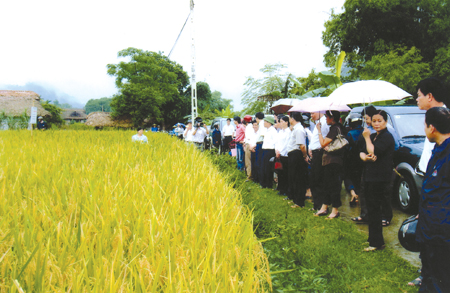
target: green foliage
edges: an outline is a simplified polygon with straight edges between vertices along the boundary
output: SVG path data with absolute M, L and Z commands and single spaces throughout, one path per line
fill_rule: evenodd
M 383 58 L 399 50 L 417 50 L 422 57 L 419 64 L 433 62 L 432 71 L 433 75 L 445 80 L 449 80 L 450 72 L 448 65 L 448 44 L 450 40 L 450 2 L 446 0 L 411 0 L 407 1 L 399 0 L 388 1 L 382 0 L 367 1 L 363 0 L 347 0 L 344 4 L 344 12 L 337 14 L 333 12 L 330 18 L 325 24 L 325 30 L 322 36 L 324 45 L 330 49 L 324 56 L 326 65 L 330 66 L 334 63 L 339 52 L 344 51 L 348 52 L 346 61 L 351 68 L 362 68 L 366 62 Z M 430 73 L 426 71 L 424 75 Z
M 416 277 L 416 269 L 389 249 L 375 253 L 366 253 L 362 252 L 367 236 L 359 231 L 354 224 L 340 220 L 327 221 L 321 217 L 314 217 L 308 209 L 310 204 L 304 209 L 292 209 L 276 192 L 269 189 L 261 190 L 257 184 L 246 182 L 246 175 L 236 169 L 236 160 L 229 156 L 223 156 L 211 155 L 211 159 L 222 172 L 230 184 L 240 192 L 244 202 L 253 212 L 255 233 L 263 245 L 269 261 L 274 292 L 399 292 L 417 292 L 417 289 L 407 286 L 407 282 Z
M 419 81 L 428 76 L 430 76 L 431 72 L 429 64 L 422 61 L 422 57 L 419 50 L 414 47 L 408 50 L 406 47 L 393 50 L 385 54 L 374 55 L 371 60 L 366 62 L 364 65 L 353 71 L 353 75 L 363 80 L 374 79 L 381 79 L 392 83 L 412 94 L 415 94 L 415 87 Z
M 61 108 L 55 105 L 50 103 L 50 101 L 41 100 L 41 104 L 46 111 L 50 112 L 51 116 L 46 116 L 44 120 L 45 120 L 49 128 L 57 127 L 61 126 L 64 122 L 64 121 L 61 116 L 62 110 Z
M 58 107 L 62 108 L 63 109 L 68 109 L 72 108 L 72 105 L 71 105 L 67 103 L 59 103 L 59 101 L 57 100 L 53 101 L 51 101 L 51 103 Z
M 211 107 L 211 110 L 215 111 L 218 110 L 220 111 L 225 109 L 229 107 L 233 110 L 233 106 L 231 105 L 232 101 L 232 99 L 228 99 L 222 98 L 222 93 L 218 91 L 213 91 L 212 94 L 210 103 Z
M 216 116 L 226 118 L 232 118 L 237 115 L 236 114 L 236 113 L 232 111 L 232 108 L 229 104 L 225 109 L 220 110 L 222 111 L 216 110 L 215 111 Z
M 263 75 L 263 77 L 258 79 L 253 77 L 248 77 L 244 85 L 246 87 L 242 95 L 242 103 L 244 106 L 243 112 L 249 113 L 264 112 L 268 111 L 272 104 L 272 101 L 267 103 L 264 101 L 256 99 L 260 96 L 269 95 L 274 96 L 275 100 L 280 98 L 287 97 L 286 84 L 290 82 L 286 74 L 281 71 L 286 68 L 286 65 L 277 63 L 279 64 L 268 64 L 259 70 Z
M 107 64 L 108 74 L 116 77 L 116 85 L 119 89 L 119 93 L 114 95 L 111 104 L 113 118 L 122 117 L 130 118 L 135 126 L 143 125 L 144 121 L 171 124 L 176 122 L 190 112 L 190 99 L 187 99 L 184 95 L 189 79 L 187 74 L 180 65 L 160 53 L 146 51 L 134 48 L 129 48 L 119 52 L 117 56 L 129 58 L 128 62 L 121 62 L 118 64 Z
M 111 112 L 111 108 L 110 103 L 111 105 L 112 98 L 102 97 L 104 98 L 96 99 L 90 99 L 86 104 L 84 108 L 86 112 L 86 114 L 88 114 L 92 112 Z
M 0 129 L 3 125 L 1 124 L 6 123 L 9 130 L 13 130 L 26 129 L 30 120 L 30 117 L 26 114 L 26 110 L 22 115 L 18 116 L 9 116 L 4 113 L 6 112 L 0 112 Z

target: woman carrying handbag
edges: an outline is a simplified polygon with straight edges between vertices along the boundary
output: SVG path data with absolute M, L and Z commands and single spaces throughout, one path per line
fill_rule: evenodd
M 325 183 L 321 209 L 314 216 L 324 216 L 328 215 L 328 206 L 332 204 L 332 213 L 326 218 L 333 219 L 340 216 L 338 209 L 342 204 L 340 199 L 341 183 L 341 177 L 343 162 L 343 156 L 345 149 L 345 145 L 349 143 L 343 137 L 345 134 L 345 130 L 343 126 L 340 122 L 340 111 L 326 111 L 325 115 L 327 124 L 331 127 L 326 137 L 323 137 L 321 133 L 321 125 L 319 122 L 316 126 L 318 130 L 320 144 L 324 150 L 324 154 L 322 160 L 324 171 L 323 177 L 328 179 L 323 181 Z

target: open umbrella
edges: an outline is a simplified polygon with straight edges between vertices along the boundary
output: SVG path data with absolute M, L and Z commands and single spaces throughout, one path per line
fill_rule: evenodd
M 334 92 L 329 95 L 330 100 L 332 100 L 333 105 L 338 105 L 361 104 L 392 100 L 400 100 L 404 98 L 412 96 L 412 95 L 400 88 L 386 81 L 378 80 L 365 80 L 363 81 L 359 81 L 347 83 L 337 88 Z
M 288 112 L 317 112 L 322 111 L 333 110 L 343 112 L 347 112 L 351 110 L 347 105 L 333 104 L 329 97 L 311 97 L 301 101 L 291 108 Z
M 281 99 L 274 102 L 274 103 L 270 109 L 274 111 L 275 114 L 280 114 L 285 113 L 296 104 L 302 100 L 297 99 L 287 98 L 283 99 Z

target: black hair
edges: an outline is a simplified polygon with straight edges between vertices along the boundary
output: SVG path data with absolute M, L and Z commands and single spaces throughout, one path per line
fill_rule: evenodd
M 233 120 L 238 122 L 239 125 L 241 122 L 241 118 L 239 116 L 235 116 L 233 119 Z
M 367 116 L 372 117 L 375 113 L 377 111 L 375 107 L 371 105 L 366 107 L 365 107 L 361 113 L 362 116 L 369 115 Z
M 260 112 L 257 112 L 255 115 L 255 117 L 261 120 L 264 119 L 265 116 L 264 113 Z
M 330 118 L 332 118 L 335 123 L 339 123 L 340 121 L 340 113 L 339 111 L 329 110 L 325 112 L 325 115 L 329 117 Z
M 286 115 L 282 114 L 281 114 L 277 115 L 278 122 L 279 121 Z
M 255 119 L 251 121 L 252 124 L 257 123 L 258 123 Z
M 376 112 L 372 115 L 372 119 L 374 115 L 381 115 L 386 122 L 388 121 L 388 116 L 386 112 L 387 111 L 381 110 L 376 110 Z
M 303 121 L 303 117 L 301 112 L 291 112 L 291 117 L 296 121 L 302 123 Z
M 288 123 L 288 128 L 290 126 L 289 117 L 284 115 L 281 115 L 283 116 L 279 119 L 282 120 Z
M 449 134 L 450 132 L 450 110 L 444 107 L 433 107 L 428 110 L 425 115 L 425 122 L 427 126 L 433 125 L 439 133 L 444 134 Z
M 416 91 L 420 90 L 424 95 L 431 93 L 437 102 L 444 102 L 444 103 L 448 102 L 448 96 L 445 85 L 442 81 L 434 77 L 430 77 L 419 82 L 416 88 Z
M 137 130 L 138 131 L 143 130 L 143 128 L 142 127 L 138 127 Z
M 215 123 L 214 128 L 219 129 L 219 125 L 217 123 L 216 125 Z
M 230 118 L 226 118 L 228 119 L 226 120 L 231 122 L 231 119 Z

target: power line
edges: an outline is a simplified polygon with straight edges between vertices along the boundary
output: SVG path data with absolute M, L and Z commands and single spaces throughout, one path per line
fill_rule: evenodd
M 176 45 L 182 32 L 183 32 L 185 26 L 189 19 L 191 13 L 190 12 L 179 34 L 169 54 L 168 53 L 168 58 L 170 58 L 170 56 Z

